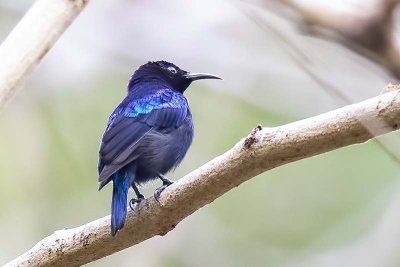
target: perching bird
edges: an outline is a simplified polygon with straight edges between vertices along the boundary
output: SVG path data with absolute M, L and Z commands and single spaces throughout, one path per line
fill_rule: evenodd
M 128 84 L 127 95 L 110 116 L 100 146 L 98 167 L 99 179 L 99 190 L 112 180 L 113 184 L 113 192 L 111 210 L 111 232 L 113 236 L 124 226 L 127 212 L 127 197 L 129 186 L 136 192 L 137 199 L 131 199 L 130 206 L 139 202 L 145 198 L 139 191 L 137 186 L 151 180 L 158 178 L 164 183 L 154 193 L 156 200 L 164 189 L 172 183 L 164 174 L 175 168 L 180 164 L 193 140 L 193 125 L 191 112 L 187 101 L 183 94 L 192 81 L 203 79 L 222 79 L 214 75 L 198 73 L 190 73 L 179 68 L 174 64 L 164 61 L 155 61 L 142 65 L 133 74 Z

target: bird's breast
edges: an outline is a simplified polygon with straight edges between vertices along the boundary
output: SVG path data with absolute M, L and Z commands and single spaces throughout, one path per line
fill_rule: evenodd
M 135 161 L 138 166 L 137 174 L 137 183 L 145 182 L 148 180 L 156 178 L 159 173 L 164 174 L 175 168 L 181 163 L 193 141 L 194 133 L 194 128 L 191 114 L 189 112 L 179 127 L 171 129 L 156 129 L 147 134 L 140 143 L 140 147 L 138 147 L 138 152 L 140 153 L 140 157 Z
M 161 151 L 166 162 L 168 162 L 169 157 L 173 163 L 171 161 L 171 168 L 173 168 L 180 164 L 187 152 L 192 143 L 194 135 L 194 128 L 191 114 L 188 111 L 188 114 L 183 121 L 181 125 L 174 130 L 169 133 L 164 135 L 162 139 L 163 139 L 164 145 L 166 147 L 165 152 L 162 148 Z

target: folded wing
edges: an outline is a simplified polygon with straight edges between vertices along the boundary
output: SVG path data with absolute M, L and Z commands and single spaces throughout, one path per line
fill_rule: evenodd
M 121 104 L 110 116 L 105 133 L 104 133 L 100 147 L 98 168 L 100 189 L 109 182 L 113 174 L 140 156 L 135 150 L 142 139 L 151 131 L 157 131 L 168 128 L 172 130 L 177 128 L 181 125 L 187 114 L 188 110 L 188 105 L 186 100 L 183 95 L 177 92 L 167 89 L 136 99 L 128 101 L 124 100 Z

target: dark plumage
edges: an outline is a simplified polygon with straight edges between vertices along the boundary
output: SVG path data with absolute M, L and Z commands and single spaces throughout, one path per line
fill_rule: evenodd
M 128 188 L 133 187 L 138 199 L 132 199 L 130 203 L 140 202 L 144 197 L 138 190 L 136 185 L 158 178 L 163 181 L 163 185 L 155 191 L 155 197 L 158 198 L 163 189 L 173 182 L 162 176 L 178 166 L 184 157 L 193 140 L 193 126 L 192 117 L 188 103 L 183 94 L 192 81 L 200 79 L 221 79 L 215 75 L 196 73 L 189 73 L 168 62 L 162 61 L 145 63 L 135 71 L 128 84 L 128 94 L 118 107 L 114 110 L 109 119 L 100 147 L 98 168 L 99 178 L 99 190 L 109 182 L 113 181 L 112 213 L 111 218 L 111 232 L 113 236 L 123 227 L 126 217 Z

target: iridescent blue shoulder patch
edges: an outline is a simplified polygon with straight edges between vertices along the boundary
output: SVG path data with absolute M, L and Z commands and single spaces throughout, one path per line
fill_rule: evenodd
M 171 109 L 181 109 L 186 111 L 188 107 L 187 101 L 183 95 L 174 91 L 170 89 L 166 90 L 159 91 L 156 93 L 133 101 L 129 104 L 125 110 L 124 116 L 133 118 L 143 114 L 148 114 L 152 111 L 155 110 L 168 108 Z

